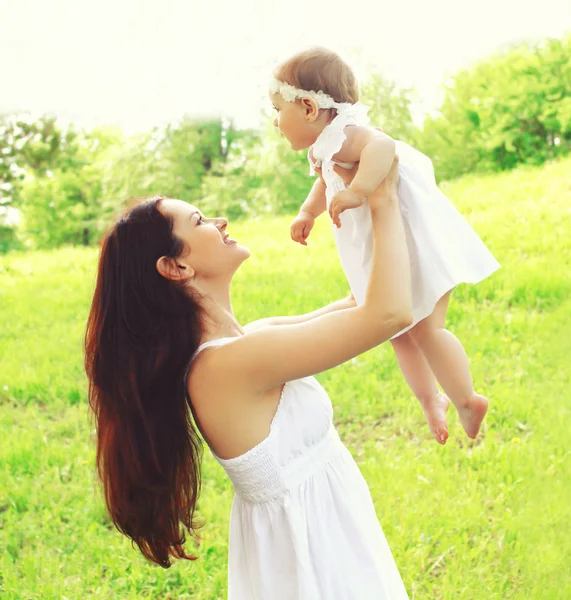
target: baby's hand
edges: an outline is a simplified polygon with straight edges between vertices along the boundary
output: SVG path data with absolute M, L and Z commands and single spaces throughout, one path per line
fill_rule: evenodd
M 348 209 L 358 208 L 363 205 L 366 199 L 364 196 L 357 195 L 350 187 L 336 193 L 332 199 L 329 208 L 329 213 L 333 222 L 338 228 L 341 227 L 341 222 L 339 217 L 341 213 Z
M 290 227 L 290 233 L 292 240 L 293 240 L 305 246 L 308 246 L 306 241 L 314 225 L 315 218 L 311 214 L 301 211 L 295 218 Z

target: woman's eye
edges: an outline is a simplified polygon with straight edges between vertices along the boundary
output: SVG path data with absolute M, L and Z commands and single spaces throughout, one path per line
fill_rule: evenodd
M 203 224 L 204 221 L 203 221 L 202 217 L 199 216 L 197 220 L 197 225 L 199 225 Z

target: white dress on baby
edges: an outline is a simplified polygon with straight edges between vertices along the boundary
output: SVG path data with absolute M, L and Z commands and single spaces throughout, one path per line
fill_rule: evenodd
M 327 393 L 314 377 L 308 377 L 285 384 L 268 436 L 252 449 L 237 458 L 223 459 L 214 455 L 231 479 L 235 492 L 231 513 L 228 561 L 228 600 L 407 600 L 408 596 L 378 520 L 368 487 L 353 458 L 340 439 L 332 421 L 333 409 Z M 197 351 L 229 342 L 236 338 L 224 338 L 202 344 Z
M 460 283 L 478 283 L 500 268 L 499 264 L 472 228 L 437 186 L 431 160 L 423 154 L 402 141 L 396 141 L 396 154 L 399 158 L 399 176 L 398 194 L 410 261 L 413 314 L 413 323 L 397 335 L 401 334 L 431 314 L 440 297 Z M 358 304 L 362 304 L 365 299 L 372 259 L 373 237 L 370 207 L 366 203 L 361 207 L 343 212 L 340 217 L 342 228 L 332 227 L 342 266 L 352 292 Z M 321 167 L 326 187 L 327 208 L 336 192 L 345 189 L 345 184 L 333 168 L 334 164 L 351 169 L 353 164 L 335 163 L 332 158 L 341 148 L 346 138 L 343 128 L 353 125 L 365 125 L 369 122 L 363 105 L 357 104 L 336 117 L 323 131 L 309 151 L 310 173 L 314 174 L 314 167 Z

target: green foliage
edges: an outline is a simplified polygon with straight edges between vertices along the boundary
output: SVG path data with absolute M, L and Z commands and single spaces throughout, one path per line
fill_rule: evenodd
M 39 248 L 70 244 L 89 244 L 97 241 L 105 229 L 110 218 L 124 208 L 130 199 L 143 196 L 166 195 L 193 201 L 200 196 L 202 181 L 216 163 L 224 160 L 236 137 L 232 124 L 225 124 L 220 120 L 205 122 L 184 118 L 180 122 L 169 124 L 166 128 L 125 139 L 118 129 L 102 127 L 76 135 L 73 150 L 65 155 L 65 161 L 61 159 L 44 176 L 29 174 L 22 186 L 21 195 L 25 235 Z
M 297 211 L 312 185 L 305 152 L 295 152 L 265 116 L 260 130 L 238 130 L 225 119 L 196 120 L 187 116 L 164 127 L 126 139 L 118 129 L 102 127 L 88 132 L 59 127 L 53 117 L 44 116 L 36 120 L 26 117 L 0 116 L 0 254 L 25 243 L 29 247 L 44 248 L 66 244 L 89 244 L 97 242 L 111 218 L 123 210 L 132 198 L 165 194 L 198 203 L 206 213 L 251 219 L 265 214 L 289 214 Z M 449 180 L 465 174 L 507 170 L 521 164 L 537 165 L 571 152 L 571 35 L 560 39 L 549 39 L 533 44 L 524 44 L 475 64 L 473 68 L 457 73 L 446 88 L 440 112 L 427 118 L 421 131 L 414 125 L 411 114 L 412 90 L 402 89 L 372 69 L 361 85 L 361 100 L 370 106 L 371 122 L 392 136 L 411 143 L 432 158 L 439 180 Z M 22 218 L 15 227 L 19 213 Z
M 223 214 L 232 218 L 251 216 L 266 213 L 278 214 L 295 212 L 303 202 L 313 183 L 313 178 L 309 178 L 309 166 L 305 152 L 294 152 L 287 141 L 268 120 L 261 135 L 254 132 L 242 132 L 230 153 L 204 181 L 202 191 L 201 204 L 208 213 Z
M 82 132 L 74 135 L 74 144 L 69 146 L 69 150 L 45 176 L 28 175 L 21 189 L 21 205 L 26 235 L 35 247 L 41 248 L 58 246 L 64 244 L 79 244 L 88 245 L 98 240 L 98 225 L 100 221 L 103 207 L 103 193 L 102 166 L 106 152 L 123 140 L 121 133 L 116 129 L 108 128 L 98 128 L 89 134 Z
M 477 286 L 461 286 L 453 293 L 447 325 L 463 342 L 470 356 L 476 388 L 490 397 L 490 409 L 481 438 L 473 443 L 464 436 L 453 409 L 449 410 L 450 438 L 445 448 L 434 443 L 418 405 L 404 381 L 388 343 L 318 377 L 334 401 L 336 426 L 364 475 L 411 600 L 521 600 L 567 600 L 571 595 L 569 523 L 571 519 L 571 474 L 569 456 L 570 378 L 571 248 L 567 239 L 571 226 L 569 174 L 571 159 L 537 167 L 522 167 L 503 175 L 472 176 L 444 185 L 445 191 L 485 240 L 504 268 Z M 66 248 L 0 257 L 0 440 L 0 597 L 4 600 L 108 599 L 215 600 L 226 598 L 228 524 L 233 488 L 219 465 L 206 451 L 199 511 L 205 522 L 196 563 L 180 562 L 166 571 L 148 564 L 112 526 L 104 510 L 101 490 L 95 483 L 93 421 L 88 418 L 81 343 L 93 287 L 97 253 L 94 248 Z M 289 241 L 289 217 L 275 217 L 228 225 L 232 236 L 252 248 L 252 256 L 237 274 L 232 301 L 242 323 L 265 316 L 307 312 L 347 293 L 327 218 L 318 219 L 307 249 Z
M 571 152 L 571 35 L 560 39 L 549 39 L 533 44 L 523 44 L 499 55 L 490 57 L 468 70 L 457 73 L 445 90 L 444 100 L 438 115 L 426 119 L 422 133 L 418 134 L 419 148 L 433 159 L 438 178 L 450 179 L 466 173 L 505 170 L 520 164 L 543 164 L 546 160 Z
M 35 119 L 29 115 L 16 115 L 9 114 L 0 116 L 0 204 L 17 203 L 19 184 L 23 181 L 27 168 L 37 175 L 43 175 L 60 161 L 68 148 L 73 145 L 74 137 L 73 129 L 64 133 L 57 125 L 55 117 L 45 116 Z
M 51 175 L 51 169 L 56 169 L 66 165 L 77 149 L 77 135 L 73 128 L 63 130 L 58 126 L 54 117 L 44 115 L 37 119 L 28 114 L 18 115 L 8 114 L 0 116 L 0 253 L 23 247 L 16 224 L 20 220 L 21 194 L 26 176 L 34 178 L 40 178 Z
M 361 86 L 361 101 L 370 107 L 369 114 L 373 126 L 379 127 L 386 133 L 394 138 L 414 145 L 416 129 L 412 117 L 410 109 L 413 92 L 409 89 L 398 89 L 395 83 L 388 80 L 379 72 L 371 71 Z
M 0 207 L 0 254 L 6 253 L 11 250 L 19 250 L 24 249 L 24 246 L 18 237 L 16 227 L 12 225 L 4 225 L 5 213 L 3 212 L 7 209 Z
M 63 171 L 59 170 L 50 177 L 31 180 L 24 188 L 23 194 L 25 203 L 24 212 L 28 236 L 32 235 L 37 248 L 53 247 L 65 244 L 79 244 L 88 245 L 95 241 L 93 237 L 94 228 L 100 209 L 99 201 L 101 191 L 99 174 L 96 166 L 87 165 L 76 170 Z
M 163 190 L 163 194 L 192 201 L 200 197 L 202 180 L 212 169 L 217 162 L 225 159 L 233 144 L 236 134 L 232 123 L 226 123 L 219 119 L 208 121 L 199 121 L 186 117 L 181 122 L 170 124 L 155 138 L 156 146 L 152 151 L 153 157 L 158 163 L 159 178 L 153 185 Z
M 233 148 L 203 181 L 201 204 L 205 211 L 215 214 L 223 214 L 232 218 L 249 217 L 264 213 L 289 214 L 297 211 L 309 192 L 314 180 L 310 178 L 306 151 L 294 152 L 289 143 L 266 118 L 261 133 L 243 131 Z M 372 72 L 362 87 L 361 100 L 370 107 L 371 122 L 393 136 L 413 143 L 414 127 L 410 111 L 410 90 L 397 90 L 393 83 L 385 79 L 378 73 Z

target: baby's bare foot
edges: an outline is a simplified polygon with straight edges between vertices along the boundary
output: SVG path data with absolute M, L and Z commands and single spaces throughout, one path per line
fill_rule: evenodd
M 477 436 L 482 422 L 488 409 L 488 400 L 483 396 L 475 393 L 470 401 L 470 402 L 463 407 L 458 407 L 458 413 L 460 421 L 468 437 L 475 439 Z
M 436 396 L 427 401 L 420 401 L 427 423 L 437 442 L 444 446 L 448 438 L 448 428 L 446 419 L 446 415 L 450 402 L 447 396 L 439 392 Z

